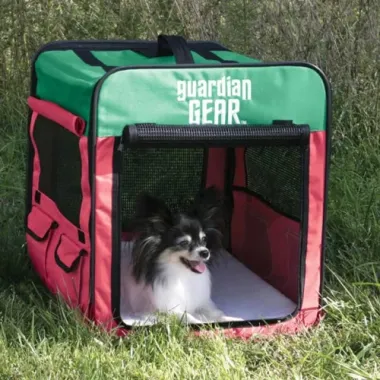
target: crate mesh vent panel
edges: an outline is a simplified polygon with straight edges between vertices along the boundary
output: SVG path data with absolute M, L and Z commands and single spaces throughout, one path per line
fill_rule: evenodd
M 188 207 L 202 186 L 203 176 L 203 172 L 204 150 L 195 148 L 127 148 L 124 152 L 122 166 L 121 189 L 122 227 L 125 230 L 130 219 L 133 215 L 135 211 L 135 204 L 137 196 L 142 192 L 146 192 L 165 200 L 170 209 L 174 211 L 182 211 Z
M 79 227 L 79 223 L 80 209 L 82 201 L 81 182 L 81 160 L 78 139 L 76 136 L 54 122 L 39 115 L 36 121 L 34 132 L 34 139 L 35 139 L 41 166 L 41 172 L 39 184 L 39 190 L 53 200 L 56 204 L 60 211 L 70 222 Z
M 245 156 L 247 179 L 247 188 L 268 203 L 275 209 L 298 220 L 301 220 L 301 211 L 302 199 L 304 158 L 303 148 L 299 146 L 264 146 L 262 147 L 253 147 L 247 148 Z

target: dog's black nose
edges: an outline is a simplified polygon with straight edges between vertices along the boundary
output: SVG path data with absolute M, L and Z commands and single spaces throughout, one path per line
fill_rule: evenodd
M 209 251 L 206 249 L 199 251 L 199 256 L 204 259 L 208 259 L 210 255 Z

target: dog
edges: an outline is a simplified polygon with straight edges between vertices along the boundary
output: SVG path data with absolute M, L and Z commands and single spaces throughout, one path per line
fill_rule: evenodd
M 216 188 L 210 187 L 200 192 L 187 212 L 181 213 L 173 213 L 163 201 L 148 194 L 143 194 L 138 198 L 136 214 L 132 222 L 133 230 L 138 235 L 133 243 L 131 264 L 126 288 L 131 309 L 135 312 L 154 312 L 173 313 L 182 321 L 189 323 L 213 322 L 226 320 L 222 311 L 218 309 L 211 299 L 211 276 L 209 267 L 217 258 L 218 253 L 223 247 L 224 233 L 226 225 L 226 216 L 223 198 Z

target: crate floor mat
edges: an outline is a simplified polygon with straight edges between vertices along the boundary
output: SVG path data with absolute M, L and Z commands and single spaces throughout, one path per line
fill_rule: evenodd
M 230 321 L 252 321 L 272 319 L 282 319 L 294 312 L 297 306 L 295 303 L 262 279 L 241 263 L 232 255 L 226 251 L 221 253 L 216 265 L 211 268 L 212 280 L 212 299 L 218 308 L 223 311 Z M 122 271 L 129 266 L 131 255 L 132 243 L 124 243 L 121 255 L 121 297 L 120 312 L 122 321 L 128 326 L 151 325 L 157 322 L 156 316 L 147 313 L 143 314 L 134 314 L 129 307 L 128 296 L 125 290 L 127 285 L 122 281 L 128 281 L 127 275 Z

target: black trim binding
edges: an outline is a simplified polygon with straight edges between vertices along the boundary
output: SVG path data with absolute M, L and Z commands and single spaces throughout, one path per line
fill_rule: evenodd
M 113 171 L 112 202 L 112 249 L 111 272 L 111 304 L 113 315 L 118 324 L 122 324 L 123 322 L 120 315 L 120 281 L 121 275 L 120 271 L 121 255 L 121 232 L 122 226 L 120 213 L 121 207 L 121 196 L 120 187 L 121 183 L 120 179 L 122 164 L 123 144 L 122 137 L 117 137 L 114 142 Z
M 320 306 L 323 307 L 323 293 L 324 289 L 325 269 L 326 241 L 327 214 L 328 202 L 328 189 L 330 169 L 331 157 L 331 144 L 332 140 L 331 135 L 332 113 L 332 90 L 329 82 L 322 72 L 320 70 L 320 74 L 323 80 L 325 86 L 326 94 L 326 113 L 327 117 L 326 124 L 326 129 L 325 131 L 326 137 L 325 168 L 324 173 L 325 173 L 324 184 L 324 195 L 323 216 L 322 231 L 321 254 L 321 258 L 320 265 L 321 269 L 320 290 Z
M 89 126 L 88 139 L 89 169 L 89 178 L 91 197 L 91 205 L 89 225 L 90 245 L 91 248 L 90 253 L 90 278 L 89 282 L 90 286 L 89 293 L 89 308 L 94 311 L 95 305 L 95 260 L 96 262 L 95 235 L 96 225 L 95 218 L 96 200 L 95 202 L 96 194 L 96 183 L 95 179 L 96 165 L 96 144 L 97 134 L 96 130 L 98 94 L 97 90 L 99 85 L 106 76 L 104 76 L 97 84 L 94 91 L 91 102 L 91 110 Z M 111 233 L 114 233 L 113 229 Z
M 298 293 L 297 308 L 293 314 L 295 315 L 301 308 L 303 299 L 305 279 L 305 264 L 307 251 L 308 229 L 309 198 L 309 150 L 309 143 L 302 146 L 303 152 L 300 158 L 301 162 L 301 166 L 303 171 L 302 179 L 303 187 L 300 191 L 300 196 L 303 201 L 301 204 L 301 213 L 302 217 L 301 222 L 301 239 L 299 257 L 299 264 L 300 262 L 299 272 L 300 274 L 298 284 Z M 308 138 L 309 141 L 309 135 Z
M 53 221 L 45 233 L 42 237 L 39 236 L 33 231 L 27 227 L 26 230 L 27 234 L 29 235 L 35 240 L 39 242 L 41 242 L 45 241 L 48 237 L 51 230 L 57 229 L 59 225 L 58 224 L 56 221 Z
M 68 273 L 72 272 L 77 269 L 79 263 L 81 258 L 82 257 L 87 254 L 87 250 L 81 249 L 79 251 L 78 256 L 73 262 L 70 267 L 66 266 L 61 260 L 58 254 L 58 248 L 60 247 L 62 240 L 62 236 L 61 236 L 57 245 L 54 252 L 54 256 L 56 264 L 66 273 Z
M 232 252 L 232 246 L 231 229 L 233 213 L 234 205 L 233 187 L 235 175 L 236 160 L 235 149 L 233 148 L 227 148 L 226 151 L 225 166 L 226 164 L 225 171 L 225 183 L 224 185 L 225 199 L 227 210 L 227 227 L 228 235 L 226 238 L 226 245 L 227 251 Z

